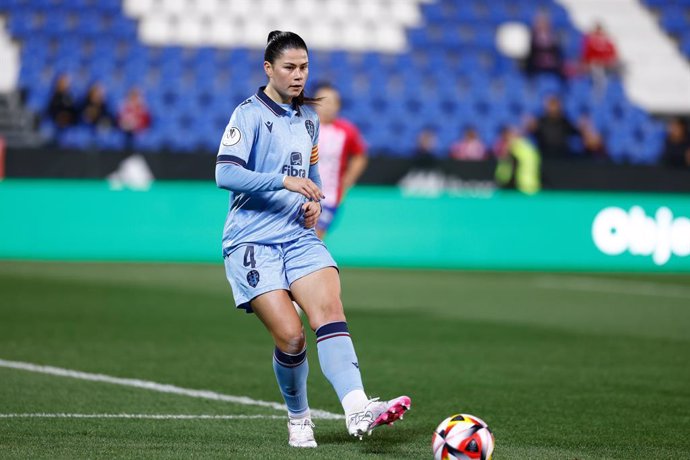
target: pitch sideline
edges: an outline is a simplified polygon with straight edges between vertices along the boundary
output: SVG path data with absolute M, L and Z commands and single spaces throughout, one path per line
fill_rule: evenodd
M 197 398 L 214 400 L 244 405 L 264 407 L 281 411 L 287 411 L 286 405 L 274 402 L 257 400 L 244 396 L 227 395 L 207 390 L 197 390 L 184 388 L 172 385 L 137 379 L 115 377 L 103 374 L 96 374 L 49 366 L 0 359 L 0 367 L 20 370 L 89 381 L 100 382 L 143 389 L 160 392 Z M 343 415 L 316 409 L 311 409 L 312 418 L 337 420 L 344 419 Z

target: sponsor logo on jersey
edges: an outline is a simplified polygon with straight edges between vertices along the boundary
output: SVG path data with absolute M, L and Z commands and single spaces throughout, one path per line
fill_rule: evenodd
M 232 127 L 226 131 L 223 137 L 222 144 L 225 146 L 232 146 L 236 144 L 240 141 L 241 137 L 241 133 L 239 129 L 235 127 Z
M 314 123 L 310 120 L 306 120 L 305 122 L 305 126 L 308 133 L 312 139 L 313 141 L 315 133 L 315 128 Z
M 252 103 L 252 100 L 250 99 L 245 100 L 242 104 L 241 102 L 240 106 L 241 107 L 248 104 Z
M 292 152 L 290 155 L 290 165 L 284 165 L 282 169 L 282 173 L 294 177 L 306 177 L 306 171 L 301 167 L 303 164 L 303 160 L 301 152 Z
M 266 121 L 265 124 L 267 127 L 269 131 L 270 134 L 272 132 L 272 128 L 273 124 L 271 121 Z
M 638 206 L 632 206 L 629 211 L 616 207 L 608 207 L 600 211 L 594 219 L 592 226 L 592 238 L 597 248 L 605 254 L 612 256 L 620 255 L 627 251 L 634 256 L 651 256 L 653 261 L 657 265 L 664 265 L 670 260 L 671 256 L 685 257 L 690 255 L 690 220 L 686 217 L 678 217 L 674 219 L 672 212 L 668 207 L 660 207 L 653 217 L 647 216 L 644 210 Z

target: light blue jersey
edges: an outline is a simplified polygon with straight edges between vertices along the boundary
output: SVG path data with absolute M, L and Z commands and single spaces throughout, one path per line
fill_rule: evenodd
M 252 96 L 239 105 L 234 111 L 223 135 L 218 152 L 216 173 L 218 185 L 231 190 L 229 210 L 223 233 L 223 254 L 227 255 L 240 245 L 253 243 L 268 245 L 290 242 L 315 230 L 304 228 L 301 208 L 307 199 L 300 194 L 286 190 L 283 186 L 284 176 L 310 177 L 320 188 L 317 166 L 319 127 L 318 117 L 311 107 L 304 105 L 296 107 L 277 104 L 265 94 L 262 87 Z M 223 185 L 222 174 L 241 174 L 253 171 L 240 186 Z

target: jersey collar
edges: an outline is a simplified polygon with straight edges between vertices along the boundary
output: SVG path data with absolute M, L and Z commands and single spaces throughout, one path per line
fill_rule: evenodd
M 277 116 L 282 116 L 288 114 L 288 112 L 269 97 L 264 91 L 267 86 L 262 86 L 257 90 L 256 96 L 263 104 Z M 299 106 L 293 103 L 293 108 L 296 112 L 298 116 L 301 116 L 301 112 Z

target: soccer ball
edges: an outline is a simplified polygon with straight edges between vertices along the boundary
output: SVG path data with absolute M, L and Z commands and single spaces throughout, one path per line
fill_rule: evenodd
M 435 430 L 432 440 L 432 447 L 435 460 L 451 460 L 455 459 L 468 460 L 491 460 L 494 447 L 494 436 L 486 423 L 477 417 L 466 414 L 458 414 L 445 419 Z

